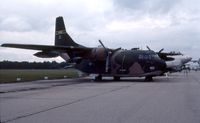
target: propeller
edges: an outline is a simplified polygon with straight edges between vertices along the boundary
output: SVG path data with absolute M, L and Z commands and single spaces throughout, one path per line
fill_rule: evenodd
M 149 51 L 152 50 L 148 47 L 150 46 L 146 46 Z
M 166 61 L 171 61 L 175 59 L 172 57 L 170 57 L 170 55 L 174 55 L 178 55 L 179 54 L 171 53 L 163 53 L 161 52 L 165 49 L 163 48 L 161 49 L 157 52 L 156 52 L 160 58 Z M 154 51 L 150 49 L 149 46 L 146 46 L 148 50 Z M 167 55 L 168 55 L 169 55 L 168 57 Z
M 106 52 L 106 61 L 105 72 L 109 72 L 108 71 L 110 64 L 110 53 L 108 49 L 108 47 L 107 49 L 101 41 L 100 39 L 99 42 L 105 50 Z
M 158 53 L 161 53 L 164 49 L 163 47 L 161 50 L 160 49 Z M 148 50 L 151 50 L 151 48 L 148 46 L 146 46 Z M 152 51 L 153 51 L 154 50 L 152 50 Z
M 163 47 L 158 53 L 161 53 L 164 49 Z
M 163 47 L 161 50 L 160 49 L 158 53 L 161 53 L 164 49 Z M 148 46 L 146 46 L 148 50 L 154 51 L 152 50 L 150 50 L 152 49 Z

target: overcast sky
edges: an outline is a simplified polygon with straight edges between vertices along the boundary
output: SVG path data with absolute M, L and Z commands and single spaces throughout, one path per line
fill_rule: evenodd
M 153 50 L 158 51 L 163 48 L 167 51 L 178 51 L 191 56 L 195 59 L 200 57 L 200 0 L 1 0 L 0 9 L 0 44 L 7 43 L 22 43 L 35 44 L 54 45 L 54 38 L 55 18 L 58 16 L 63 16 L 67 31 L 77 43 L 91 47 L 95 47 L 99 45 L 98 39 L 101 39 L 106 46 L 110 48 L 116 48 L 120 47 L 128 49 L 135 47 L 139 47 L 145 49 L 147 44 Z M 0 61 L 4 60 L 21 61 L 45 61 L 49 60 L 64 61 L 60 58 L 52 59 L 43 59 L 32 56 L 36 51 L 29 50 L 2 48 L 1 46 L 0 51 Z

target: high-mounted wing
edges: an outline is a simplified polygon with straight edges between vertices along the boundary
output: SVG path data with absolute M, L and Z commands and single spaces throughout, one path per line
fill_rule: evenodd
M 61 46 L 45 45 L 41 45 L 25 44 L 13 44 L 5 43 L 7 44 L 3 44 L 0 46 L 5 47 L 17 48 L 24 49 L 34 50 L 49 51 L 65 51 L 67 52 L 80 51 L 84 52 L 91 51 L 91 48 L 81 47 L 65 46 Z
M 36 56 L 42 58 L 51 58 L 55 57 L 60 56 L 67 61 L 69 58 L 74 57 L 82 57 L 84 56 L 92 50 L 92 48 L 81 47 L 67 46 L 57 46 L 45 45 L 41 45 L 25 44 L 3 44 L 0 46 L 5 47 L 17 48 L 24 49 L 35 50 L 39 50 L 42 52 L 38 52 L 34 54 Z M 76 54 L 76 56 L 73 55 Z

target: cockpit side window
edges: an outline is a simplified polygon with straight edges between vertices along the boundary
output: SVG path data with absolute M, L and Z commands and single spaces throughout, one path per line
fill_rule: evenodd
M 159 56 L 156 54 L 140 54 L 138 57 L 138 59 L 142 60 L 146 60 L 159 59 Z
M 138 59 L 143 60 L 151 60 L 152 58 L 153 57 L 149 54 L 142 54 L 138 56 Z

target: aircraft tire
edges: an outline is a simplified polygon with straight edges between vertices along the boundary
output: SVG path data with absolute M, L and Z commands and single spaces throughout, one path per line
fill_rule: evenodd
M 153 81 L 153 77 L 151 76 L 147 76 L 144 78 L 146 79 L 144 80 L 149 82 Z
M 102 81 L 102 75 L 99 75 L 95 77 L 95 81 Z
M 115 81 L 119 81 L 120 80 L 120 76 L 113 76 L 113 78 Z

